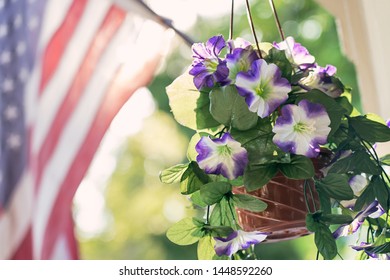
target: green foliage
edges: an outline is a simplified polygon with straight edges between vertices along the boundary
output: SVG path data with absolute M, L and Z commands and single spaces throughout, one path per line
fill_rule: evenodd
M 190 245 L 195 243 L 204 236 L 204 232 L 203 228 L 204 224 L 202 221 L 195 218 L 184 218 L 184 219 L 175 224 L 167 230 L 167 238 L 172 242 L 179 245 Z
M 210 112 L 214 119 L 220 123 L 228 127 L 232 127 L 239 130 L 247 130 L 255 126 L 258 118 L 256 113 L 250 112 L 244 98 L 238 94 L 237 90 L 235 86 L 228 86 L 223 88 L 217 88 L 213 89 L 210 93 Z
M 327 174 L 329 175 L 320 180 L 316 181 L 316 188 L 317 186 L 319 192 L 322 192 L 326 194 L 330 197 L 336 199 L 344 200 L 348 200 L 353 199 L 354 195 L 352 190 L 348 182 L 348 177 L 344 175 L 336 174 Z
M 165 89 L 169 98 L 170 105 L 173 114 L 178 123 L 191 129 L 195 130 L 218 126 L 220 124 L 215 120 L 214 120 L 209 111 L 210 101 L 207 93 L 199 92 L 195 87 L 193 83 L 193 77 L 186 72 L 180 76 L 170 85 Z
M 199 190 L 201 186 L 209 181 L 209 177 L 205 174 L 203 170 L 201 170 L 196 162 L 190 162 L 189 166 L 183 174 L 180 181 L 180 185 L 181 193 L 184 194 L 190 194 L 195 192 Z
M 232 191 L 232 185 L 226 182 L 212 182 L 202 186 L 200 190 L 200 194 L 203 201 L 208 205 L 212 205 L 220 201 L 224 195 Z
M 369 119 L 364 116 L 355 116 L 357 117 L 352 117 L 348 119 L 350 125 L 355 131 L 359 136 L 362 139 L 372 143 L 379 142 L 385 142 L 390 141 L 390 128 L 385 125 L 375 121 Z
M 260 165 L 252 167 L 250 165 L 247 169 L 244 174 L 244 184 L 247 190 L 249 191 L 253 191 L 263 187 L 266 184 L 275 176 L 278 170 L 278 168 L 276 164 L 271 164 L 267 165 Z
M 267 204 L 259 199 L 253 196 L 245 194 L 235 194 L 232 199 L 236 207 L 240 208 L 254 212 L 259 212 L 263 211 L 267 208 Z
M 315 243 L 320 253 L 326 260 L 330 260 L 336 257 L 337 253 L 337 247 L 335 239 L 334 239 L 330 230 L 327 226 L 321 223 L 318 223 L 316 229 L 314 238 L 315 242 Z
M 312 213 L 307 214 L 306 219 L 306 225 L 308 230 L 315 233 L 314 241 L 318 250 L 325 259 L 333 259 L 337 254 L 337 247 L 335 239 L 334 239 L 330 230 L 327 225 L 324 224 L 325 221 L 334 223 L 338 223 L 346 220 L 344 216 L 340 215 L 323 215 L 322 212 L 318 212 Z
M 304 156 L 297 155 L 293 155 L 291 158 L 291 162 L 289 163 L 283 163 L 279 164 L 279 168 L 280 170 L 286 177 L 294 179 L 308 179 L 313 177 L 315 173 L 314 168 L 312 161 L 308 158 Z
M 281 71 L 282 76 L 291 82 L 291 78 L 293 70 L 291 64 L 288 60 L 286 56 L 285 51 L 278 50 L 274 48 L 271 48 L 269 52 L 265 59 L 268 63 L 273 63 L 277 65 Z
M 331 173 L 336 173 L 343 174 L 349 172 L 355 172 L 356 174 L 365 173 L 374 175 L 378 175 L 381 173 L 381 169 L 370 157 L 365 151 L 359 150 L 347 157 L 343 158 L 339 160 L 333 164 L 329 171 Z
M 160 173 L 160 178 L 161 182 L 168 184 L 179 183 L 182 177 L 189 165 L 188 163 L 186 164 L 179 164 L 171 167 L 165 170 Z

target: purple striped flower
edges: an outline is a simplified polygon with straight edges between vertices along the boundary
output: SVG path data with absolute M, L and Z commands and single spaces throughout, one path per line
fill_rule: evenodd
M 200 167 L 208 174 L 220 174 L 231 180 L 243 175 L 245 168 L 248 163 L 248 158 L 247 151 L 242 147 L 240 143 L 234 140 L 229 133 L 225 133 L 221 138 L 213 139 L 209 137 L 202 137 L 195 148 L 198 153 L 198 155 L 196 159 Z
M 385 211 L 383 209 L 376 200 L 369 205 L 364 209 L 359 212 L 358 213 L 355 217 L 353 221 L 348 225 L 343 225 L 338 228 L 333 234 L 333 237 L 336 239 L 342 236 L 347 236 L 352 234 L 356 232 L 361 226 L 364 222 L 364 220 L 368 217 L 376 218 L 381 216 Z
M 225 81 L 229 74 L 229 70 L 226 65 L 226 61 L 221 60 L 219 57 L 221 50 L 226 47 L 226 43 L 222 35 L 211 37 L 206 43 L 197 43 L 193 44 L 192 49 L 194 59 L 189 74 L 194 75 L 194 84 L 198 90 L 204 87 L 213 87 L 216 83 Z
M 325 144 L 327 141 L 327 137 L 331 129 L 329 126 L 330 124 L 330 119 L 324 107 L 320 104 L 310 102 L 306 100 L 301 100 L 298 105 L 290 104 L 283 107 L 281 111 L 282 115 L 277 118 L 273 131 L 275 134 L 273 138 L 274 143 L 285 152 L 290 152 L 294 154 L 304 155 L 308 157 L 316 157 L 319 153 L 321 144 Z
M 310 54 L 307 49 L 300 44 L 295 42 L 294 38 L 290 36 L 291 37 L 288 37 L 283 41 L 279 43 L 274 42 L 273 45 L 276 49 L 280 50 L 284 50 L 287 58 L 291 63 L 298 67 L 302 69 L 306 69 L 312 67 L 315 61 L 315 60 L 314 56 L 310 55 Z
M 247 232 L 240 230 L 232 232 L 227 238 L 222 238 L 216 237 L 214 238 L 216 242 L 214 248 L 218 256 L 226 255 L 230 257 L 235 253 L 240 250 L 247 249 L 252 245 L 257 244 L 265 240 L 268 234 L 261 232 L 257 231 L 251 232 Z
M 380 260 L 390 260 L 390 253 L 385 254 L 379 254 L 373 253 L 370 251 L 374 248 L 374 244 L 367 243 L 365 242 L 361 242 L 360 245 L 354 246 L 352 246 L 353 249 L 357 251 L 361 251 L 363 250 L 370 258 Z
M 316 65 L 316 67 L 312 69 L 307 77 L 303 78 L 300 82 L 308 87 L 318 89 L 322 91 L 329 96 L 333 98 L 337 98 L 343 93 L 343 89 L 338 85 L 333 82 L 332 76 L 336 73 L 337 69 L 334 65 L 328 65 L 325 67 L 323 67 Z
M 291 86 L 286 78 L 281 77 L 281 70 L 274 64 L 268 64 L 264 59 L 258 59 L 253 62 L 249 71 L 247 72 L 239 72 L 236 77 L 236 86 L 240 95 L 244 97 L 250 111 L 255 112 L 262 118 L 269 116 L 280 105 L 287 100 L 288 94 L 291 90 Z
M 252 64 L 258 57 L 251 44 L 247 41 L 243 39 L 239 38 L 238 39 L 229 41 L 228 43 L 230 51 L 226 56 L 226 60 L 227 66 L 229 70 L 229 81 L 234 84 L 236 77 L 239 72 L 246 72 L 250 70 Z

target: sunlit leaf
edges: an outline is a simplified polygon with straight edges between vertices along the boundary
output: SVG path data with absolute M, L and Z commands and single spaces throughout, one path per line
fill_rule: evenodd
M 169 99 L 169 103 L 173 114 L 178 123 L 191 129 L 196 130 L 218 126 L 219 124 L 211 115 L 209 111 L 210 102 L 208 93 L 199 92 L 193 84 L 193 77 L 186 72 L 174 80 L 166 89 Z
M 204 232 L 202 228 L 204 224 L 203 222 L 194 218 L 184 218 L 184 219 L 175 224 L 169 228 L 166 235 L 168 239 L 172 242 L 179 245 L 189 245 L 197 242 L 200 238 L 204 236 Z

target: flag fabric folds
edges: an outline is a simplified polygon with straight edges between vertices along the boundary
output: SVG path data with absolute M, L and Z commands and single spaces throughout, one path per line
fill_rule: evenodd
M 87 170 L 102 138 L 112 119 L 135 90 L 149 83 L 158 66 L 163 29 L 153 35 L 153 41 L 148 41 L 149 36 L 145 36 L 145 20 L 129 13 L 107 0 L 0 0 L 0 110 L 1 115 L 0 130 L 1 141 L 0 160 L 0 259 L 78 259 L 78 251 L 75 239 L 71 208 L 74 194 Z

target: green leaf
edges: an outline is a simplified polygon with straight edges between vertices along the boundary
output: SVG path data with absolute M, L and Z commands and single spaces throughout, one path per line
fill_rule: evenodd
M 287 58 L 284 50 L 277 50 L 276 48 L 272 48 L 269 52 L 265 59 L 268 63 L 272 63 L 276 64 L 281 71 L 282 76 L 290 81 L 291 81 L 292 69 L 293 71 L 291 64 Z
M 276 164 L 272 164 L 268 165 L 262 165 L 251 167 L 253 166 L 249 166 L 246 170 L 244 174 L 244 184 L 247 190 L 249 191 L 253 191 L 261 188 L 266 184 L 277 174 L 278 168 Z
M 354 109 L 352 105 L 346 96 L 342 96 L 340 97 L 335 99 L 335 101 L 345 109 L 347 115 L 350 115 Z
M 238 220 L 237 218 L 237 214 L 233 203 L 230 199 L 225 196 L 221 199 L 220 204 L 221 212 L 221 222 L 223 226 L 228 226 L 235 230 L 238 230 L 236 222 Z
M 353 218 L 349 215 L 331 214 L 322 214 L 320 218 L 321 221 L 328 224 L 350 224 L 353 220 Z
M 185 164 L 179 164 L 166 169 L 160 173 L 160 180 L 162 183 L 171 184 L 180 182 L 182 176 L 188 167 L 189 165 L 189 163 Z
M 381 163 L 385 165 L 390 166 L 390 154 L 388 154 L 386 155 L 380 159 Z
M 335 239 L 333 237 L 332 233 L 329 228 L 325 225 L 320 223 L 318 223 L 316 232 L 314 237 L 315 243 L 319 251 L 324 258 L 324 259 L 329 260 L 333 259 L 337 254 L 337 247 Z
M 259 199 L 251 195 L 245 194 L 235 194 L 232 199 L 236 207 L 244 209 L 250 211 L 255 212 L 259 212 L 263 211 L 267 208 L 267 204 Z
M 330 137 L 336 132 L 340 125 L 341 121 L 343 117 L 347 112 L 345 109 L 332 98 L 323 93 L 322 91 L 314 89 L 305 94 L 303 94 L 297 98 L 297 102 L 302 101 L 300 100 L 306 99 L 314 103 L 318 103 L 322 104 L 325 108 L 328 114 L 331 121 L 330 127 L 332 127 L 328 137 Z
M 355 203 L 354 210 L 355 212 L 362 210 L 365 205 L 368 205 L 375 200 L 375 194 L 374 185 L 371 181 L 365 189 L 357 199 Z
M 196 205 L 203 208 L 207 206 L 208 205 L 204 202 L 203 201 L 200 195 L 200 191 L 195 191 L 197 192 L 192 193 L 190 197 L 191 202 Z
M 271 121 L 268 117 L 263 119 L 259 119 L 255 127 L 249 130 L 244 131 L 240 131 L 236 129 L 232 129 L 231 133 L 233 138 L 242 144 L 243 147 L 248 151 L 248 155 L 250 164 L 263 164 L 268 163 L 274 159 L 274 151 L 278 149 L 272 140 L 273 136 Z
M 324 178 L 316 182 L 316 185 L 319 190 L 320 191 L 326 193 L 329 197 L 341 200 L 348 200 L 353 199 L 354 195 L 352 190 L 348 182 L 348 177 L 343 175 L 332 173 L 330 173 Z
M 195 218 L 185 218 L 172 226 L 168 230 L 166 235 L 169 240 L 174 243 L 180 245 L 188 245 L 196 243 L 200 238 L 204 236 L 204 232 L 202 228 L 203 228 L 204 224 L 203 222 Z
M 306 227 L 309 231 L 314 232 L 316 232 L 318 229 L 318 220 L 319 218 L 322 214 L 322 212 L 318 212 L 314 213 L 307 213 L 306 216 Z
M 234 230 L 230 227 L 226 226 L 207 226 L 207 225 L 203 227 L 205 228 L 208 232 L 210 232 L 212 236 L 221 237 L 226 237 L 230 235 L 233 231 Z
M 200 194 L 203 202 L 204 202 L 208 205 L 212 205 L 220 201 L 223 196 L 228 193 L 231 192 L 232 188 L 231 184 L 227 182 L 212 182 L 201 186 L 200 190 Z
M 390 141 L 390 128 L 385 125 L 375 121 L 370 120 L 363 116 L 359 116 L 355 117 L 349 118 L 349 124 L 361 138 L 369 142 L 385 142 Z
M 215 252 L 214 245 L 215 245 L 215 241 L 211 235 L 207 235 L 202 238 L 199 241 L 197 249 L 197 255 L 199 260 L 225 260 L 229 258 L 226 256 L 219 257 Z
M 219 87 L 214 89 L 210 92 L 210 112 L 214 119 L 226 126 L 235 128 L 239 130 L 247 130 L 255 126 L 258 118 L 257 114 L 250 111 L 245 101 L 244 97 L 239 95 L 235 86 L 231 85 L 223 88 Z
M 374 192 L 374 193 L 379 203 L 384 209 L 387 212 L 389 209 L 389 187 L 381 180 L 379 176 L 373 176 L 371 180 L 372 185 Z
M 361 150 L 355 152 L 349 156 L 341 159 L 334 163 L 330 169 L 328 173 L 335 173 L 344 174 L 348 172 L 365 173 L 369 174 L 378 175 L 381 173 L 381 169 L 370 157 L 365 151 Z
M 208 177 L 204 172 L 205 171 L 201 170 L 196 162 L 191 162 L 188 167 L 186 171 L 183 173 L 180 184 L 181 193 L 184 194 L 190 194 L 195 192 L 199 190 L 202 185 L 209 182 L 209 178 Z
M 279 168 L 280 170 L 286 177 L 294 179 L 307 179 L 312 178 L 315 174 L 314 167 L 312 161 L 308 158 L 304 156 L 300 155 L 293 155 L 291 158 L 291 163 L 279 164 Z
M 321 211 L 324 213 L 329 214 L 331 213 L 331 204 L 329 196 L 323 192 L 320 191 L 322 190 L 317 190 L 320 202 Z
M 166 89 L 169 100 L 169 104 L 172 110 L 172 112 L 177 122 L 184 126 L 188 127 L 194 130 L 198 130 L 202 129 L 215 127 L 219 125 L 217 121 L 213 119 L 209 111 L 210 102 L 208 94 L 197 90 L 193 83 L 193 77 L 186 72 L 174 80 Z
M 222 220 L 221 205 L 220 203 L 216 203 L 214 206 L 210 216 L 209 221 L 210 225 L 215 226 L 223 226 Z
M 385 254 L 390 253 L 390 242 L 387 242 L 381 245 L 372 247 L 368 249 L 366 249 L 367 253 L 374 254 Z

